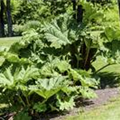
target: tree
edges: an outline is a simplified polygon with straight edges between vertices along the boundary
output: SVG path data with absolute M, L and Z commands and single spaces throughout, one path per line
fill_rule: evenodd
M 3 37 L 4 35 L 4 11 L 5 7 L 4 2 L 3 0 L 0 0 L 0 37 Z
M 6 10 L 7 17 L 8 29 L 8 35 L 10 38 L 13 34 L 12 29 L 12 23 L 11 10 L 10 4 L 11 0 L 6 0 L 6 5 L 7 3 Z

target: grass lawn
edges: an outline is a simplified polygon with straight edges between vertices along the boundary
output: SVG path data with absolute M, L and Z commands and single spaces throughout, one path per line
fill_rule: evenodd
M 4 38 L 0 38 L 0 46 L 8 46 L 8 47 L 16 41 L 20 39 L 22 37 L 8 37 Z

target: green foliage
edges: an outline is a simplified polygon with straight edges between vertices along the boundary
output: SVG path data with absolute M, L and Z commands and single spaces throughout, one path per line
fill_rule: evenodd
M 19 25 L 15 24 L 13 26 L 13 32 L 14 36 L 21 36 L 24 30 L 22 29 L 24 29 L 23 25 Z
M 38 79 L 37 84 L 36 82 L 36 86 L 32 86 L 32 84 L 29 89 L 34 92 L 41 96 L 45 99 L 48 99 L 52 96 L 58 92 L 63 88 L 61 87 L 65 87 L 63 83 L 64 83 L 65 79 L 63 76 L 57 76 L 59 77 L 55 77 L 50 79 Z
M 41 103 L 40 102 L 36 103 L 33 107 L 33 110 L 34 108 L 37 112 L 41 113 L 42 112 L 46 112 L 47 110 L 47 105 L 45 103 Z
M 49 110 L 53 111 L 55 110 L 59 111 L 60 110 L 67 110 L 72 109 L 75 105 L 74 98 L 83 94 L 81 90 L 81 84 L 82 82 L 82 86 L 88 86 L 86 91 L 89 91 L 89 86 L 93 87 L 98 85 L 92 84 L 93 81 L 91 81 L 91 86 L 89 80 L 89 84 L 81 75 L 77 80 L 73 77 L 70 77 L 74 76 L 74 72 L 77 74 L 74 69 L 72 69 L 69 63 L 65 60 L 61 60 L 58 58 L 52 59 L 41 66 L 36 66 L 35 63 L 32 65 L 28 63 L 29 64 L 21 64 L 18 60 L 17 63 L 17 67 L 15 62 L 14 61 L 15 58 L 12 57 L 7 67 L 3 64 L 2 68 L 6 68 L 1 70 L 2 71 L 0 75 L 0 83 L 1 93 L 6 95 L 8 96 L 3 96 L 3 99 L 6 99 L 10 101 L 6 101 L 13 106 L 19 106 L 17 109 L 18 111 L 27 107 L 28 109 L 32 108 L 33 109 L 37 112 L 45 112 Z M 73 81 L 79 81 L 79 85 L 75 86 L 76 84 L 77 83 Z M 5 62 L 8 62 L 8 59 L 6 58 Z M 13 48 L 14 45 L 9 49 Z M 11 55 L 9 52 L 6 54 L 10 54 L 11 57 Z M 87 92 L 87 95 L 90 93 L 88 92 Z M 72 71 L 72 75 L 71 76 L 71 71 Z M 92 96 L 85 96 L 87 97 Z M 18 58 L 16 59 L 21 59 L 19 58 Z M 83 83 L 84 80 L 84 85 Z
M 47 20 L 49 21 L 50 20 L 56 16 L 61 15 L 59 14 L 64 13 L 66 12 L 68 7 L 70 6 L 68 6 L 70 2 L 71 1 L 63 0 L 65 1 L 59 0 L 54 1 L 44 0 L 46 1 L 42 0 L 18 0 L 16 4 L 16 1 L 14 0 L 12 0 L 12 5 L 14 6 L 12 11 L 12 15 L 14 23 L 20 23 L 18 24 L 22 23 L 22 24 L 26 23 L 31 20 L 37 20 L 42 22 Z
M 18 111 L 27 107 L 30 111 L 34 109 L 36 113 L 37 112 L 41 112 L 67 110 L 71 109 L 75 106 L 75 102 L 74 99 L 79 96 L 86 97 L 84 98 L 89 98 L 93 97 L 94 94 L 92 94 L 89 88 L 90 87 L 94 86 L 91 81 L 88 82 L 84 77 L 78 74 L 75 70 L 71 68 L 71 66 L 67 60 L 62 58 L 62 52 L 60 52 L 61 54 L 56 56 L 56 54 L 49 50 L 53 49 L 53 46 L 49 45 L 49 40 L 45 44 L 44 40 L 47 40 L 47 37 L 41 39 L 41 38 L 36 31 L 31 31 L 29 35 L 29 33 L 24 36 L 23 40 L 12 45 L 8 52 L 6 51 L 5 57 L 4 55 L 5 61 L 5 62 L 2 67 L 6 68 L 6 70 L 1 70 L 1 74 L 0 76 L 1 80 L 0 83 L 1 93 L 7 95 L 3 98 L 9 100 L 8 103 L 12 106 L 19 106 L 17 110 Z M 20 113 L 14 118 L 17 119 L 30 119 L 27 114 L 21 115 Z M 20 63 L 21 58 L 22 59 L 26 59 L 31 62 L 29 62 L 25 64 Z M 54 47 L 54 48 L 57 52 L 62 47 L 65 48 L 63 47 L 67 44 L 61 44 L 63 42 L 59 42 L 61 46 L 59 49 Z M 59 40 L 58 38 L 58 43 L 61 39 L 61 35 Z M 43 45 L 36 43 L 39 43 L 39 40 Z M 73 77 L 77 74 L 77 78 Z M 16 67 L 16 63 L 19 63 L 17 65 Z M 10 56 L 11 57 L 6 57 L 6 56 Z M 66 57 L 69 55 L 65 55 Z M 13 63 L 13 67 L 11 66 Z M 45 49 L 47 48 L 48 50 Z
M 29 21 L 25 24 L 23 28 L 24 30 L 22 31 L 27 31 L 31 29 L 35 29 L 36 30 L 40 27 L 41 23 L 38 21 L 34 21 L 36 20 L 32 21 Z
M 105 6 L 103 6 L 104 14 L 102 25 L 103 26 L 103 31 L 101 32 L 101 36 L 102 40 L 101 38 L 100 48 L 98 52 L 98 54 L 103 56 L 104 57 L 104 61 L 109 65 L 118 63 L 120 62 L 119 53 L 120 55 L 119 44 L 120 34 L 119 30 L 120 32 L 119 25 L 120 27 L 119 20 L 119 14 L 118 14 L 119 12 L 117 4 L 117 1 L 111 1 L 111 3 Z
M 78 70 L 73 69 L 76 68 L 83 68 L 79 65 L 85 65 L 84 61 L 87 62 L 88 58 L 88 54 L 92 52 L 89 51 L 94 48 L 97 49 L 99 43 L 97 37 L 101 33 L 98 31 L 96 36 L 96 32 L 97 28 L 91 31 L 91 25 L 92 27 L 91 21 L 94 17 L 98 18 L 98 14 L 101 15 L 101 11 L 96 13 L 96 8 L 91 4 L 85 3 L 87 2 L 82 2 L 83 5 L 86 11 L 84 16 L 85 18 L 82 24 L 76 23 L 76 20 L 72 19 L 72 15 L 70 13 L 69 15 L 65 14 L 58 17 L 49 24 L 47 22 L 44 24 L 33 26 L 34 22 L 28 22 L 27 26 L 29 30 L 23 33 L 23 38 L 18 42 L 14 44 L 7 50 L 3 50 L 1 53 L 5 60 L 2 66 L 0 77 L 1 77 L 0 86 L 2 94 L 6 94 L 5 99 L 10 96 L 8 103 L 12 106 L 18 106 L 18 112 L 22 109 L 26 108 L 31 111 L 31 109 L 41 113 L 41 112 L 67 110 L 71 109 L 76 105 L 74 100 L 78 97 L 83 97 L 88 98 L 95 97 L 95 93 L 90 88 L 97 88 L 98 82 L 94 79 L 92 79 L 90 75 L 88 77 L 86 72 L 81 72 Z M 85 46 L 85 58 L 83 57 L 83 53 L 81 51 L 84 44 Z M 86 21 L 86 16 L 91 16 L 94 15 L 90 19 Z M 74 57 L 78 60 L 72 64 Z M 87 9 L 94 11 L 90 13 Z M 35 29 L 39 27 L 37 26 L 41 27 L 39 29 Z
M 68 11 L 72 8 L 68 7 L 69 2 L 65 1 L 45 1 L 45 2 L 37 0 L 29 1 L 20 1 L 20 5 L 23 5 L 24 10 L 18 7 L 17 16 L 25 12 L 30 14 L 27 19 L 24 13 L 22 19 L 18 20 L 17 23 L 22 23 L 29 20 L 29 21 L 24 27 L 25 31 L 21 40 L 15 43 L 8 49 L 1 49 L 0 54 L 5 60 L 1 66 L 0 75 L 0 91 L 3 96 L 3 99 L 6 99 L 8 104 L 12 107 L 17 107 L 18 114 L 15 119 L 21 118 L 23 113 L 23 117 L 29 120 L 28 114 L 22 111 L 27 110 L 31 116 L 37 113 L 41 113 L 51 111 L 60 111 L 72 109 L 75 105 L 75 99 L 81 97 L 86 98 L 90 98 L 97 97 L 93 90 L 97 88 L 99 81 L 91 77 L 86 70 L 93 69 L 92 64 L 96 57 L 97 53 L 101 50 L 101 53 L 105 55 L 107 54 L 107 58 L 111 58 L 111 52 L 114 58 L 118 58 L 119 54 L 119 49 L 116 50 L 114 47 L 118 42 L 119 37 L 119 33 L 116 28 L 103 26 L 107 20 L 104 15 L 104 10 L 98 6 L 88 2 L 84 1 L 77 2 L 77 5 L 82 5 L 83 9 L 84 9 L 83 20 L 81 23 L 77 23 L 75 19 L 73 19 L 73 12 Z M 57 7 L 61 9 L 56 9 L 55 5 L 63 6 L 63 8 Z M 68 12 L 68 13 L 61 15 L 58 14 L 62 11 L 62 13 Z M 47 19 L 44 22 L 44 16 Z M 42 19 L 39 21 L 38 16 Z M 51 16 L 50 12 L 54 14 Z M 21 20 L 25 17 L 24 21 Z M 108 39 L 105 41 L 106 37 Z M 52 18 L 56 18 L 52 20 Z
M 63 100 L 63 102 L 60 98 L 60 96 L 57 96 L 58 102 L 57 101 L 57 106 L 61 107 L 59 109 L 63 111 L 64 110 L 68 110 L 73 109 L 74 105 L 75 107 L 74 97 L 68 97 L 67 100 Z
M 16 115 L 15 116 L 13 120 L 31 120 L 31 117 L 27 114 L 29 113 L 24 112 L 20 112 Z
M 68 31 L 69 30 L 65 29 L 62 31 L 60 27 L 58 26 L 57 21 L 53 21 L 55 22 L 53 23 L 47 26 L 49 26 L 47 29 L 47 33 L 46 31 L 45 36 L 49 43 L 50 41 L 51 43 L 51 47 L 55 47 L 57 50 L 57 48 L 61 48 L 62 45 L 64 45 L 64 46 L 68 44 L 70 44 L 70 42 L 68 38 Z M 66 27 L 65 25 L 64 27 Z
M 113 64 L 120 63 L 120 56 L 119 58 L 120 54 L 119 44 L 120 42 L 120 32 L 119 32 L 120 30 L 118 26 L 117 27 L 115 26 L 111 26 L 113 25 L 110 26 L 105 28 L 105 33 L 104 31 L 103 37 L 105 40 L 105 42 L 103 42 L 104 46 L 100 49 L 99 55 L 100 53 L 105 59 L 108 64 Z
M 100 8 L 100 10 L 96 7 L 93 6 L 93 5 L 86 2 L 80 2 L 80 4 L 82 4 L 85 11 L 83 19 L 83 22 L 80 24 L 76 23 L 76 20 L 72 19 L 72 16 L 70 15 L 61 15 L 58 19 L 54 20 L 51 24 L 47 24 L 44 29 L 45 29 L 45 37 L 48 42 L 50 42 L 50 47 L 54 47 L 56 49 L 61 49 L 61 53 L 64 54 L 65 54 L 71 57 L 71 63 L 72 67 L 82 68 L 83 69 L 87 70 L 91 67 L 91 63 L 94 59 L 92 58 L 94 58 L 99 47 L 100 42 L 99 39 L 102 39 L 100 35 L 104 30 L 102 27 L 102 24 L 100 22 L 102 21 L 103 17 L 103 12 Z M 101 25 L 98 26 L 98 24 L 101 24 Z M 94 19 L 94 24 L 93 22 Z M 91 11 L 93 12 L 90 12 Z

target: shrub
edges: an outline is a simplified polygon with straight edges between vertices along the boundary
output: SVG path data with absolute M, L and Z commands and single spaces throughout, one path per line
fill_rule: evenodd
M 13 25 L 13 35 L 16 36 L 21 36 L 24 31 L 24 29 L 23 25 L 19 25 L 15 24 L 17 25 Z
M 36 30 L 40 28 L 41 24 L 39 21 L 34 21 L 36 20 L 32 21 L 28 21 L 24 26 L 24 31 L 30 30 L 31 29 L 35 29 Z
M 50 23 L 46 22 L 47 23 L 41 24 L 37 21 L 32 21 L 28 22 L 25 26 L 26 31 L 23 33 L 23 37 L 20 41 L 15 43 L 11 46 L 9 50 L 3 49 L 0 53 L 5 59 L 5 60 L 1 67 L 0 72 L 0 89 L 2 98 L 13 108 L 14 107 L 16 108 L 17 114 L 15 117 L 24 115 L 28 120 L 31 119 L 29 115 L 33 116 L 37 113 L 49 112 L 54 111 L 60 111 L 72 109 L 75 105 L 75 99 L 80 97 L 87 98 L 91 98 L 96 96 L 93 89 L 97 89 L 98 83 L 95 79 L 91 77 L 86 70 L 92 69 L 92 62 L 95 60 L 98 50 L 100 50 L 101 44 L 107 47 L 103 43 L 104 38 L 114 37 L 109 35 L 113 29 L 104 28 L 102 21 L 105 17 L 104 16 L 104 12 L 99 8 L 88 2 L 83 1 L 77 3 L 82 5 L 85 11 L 83 16 L 83 20 L 81 23 L 77 23 L 73 18 L 73 14 L 69 14 L 61 15 Z M 105 32 L 108 31 L 108 33 Z
M 72 109 L 75 105 L 75 99 L 80 97 L 89 98 L 97 97 L 96 96 L 92 88 L 97 88 L 98 83 L 95 79 L 88 76 L 85 72 L 81 72 L 72 68 L 69 62 L 68 56 L 68 52 L 63 53 L 62 49 L 63 49 L 65 44 L 66 45 L 70 43 L 67 40 L 66 35 L 59 31 L 61 29 L 56 29 L 57 27 L 49 25 L 49 26 L 42 28 L 37 33 L 34 29 L 25 32 L 23 37 L 20 41 L 15 43 L 11 46 L 9 50 L 4 50 L 0 52 L 5 59 L 5 60 L 1 67 L 0 80 L 0 90 L 2 94 L 2 98 L 5 99 L 8 104 L 18 112 L 17 114 L 20 115 L 26 110 L 30 116 L 34 116 L 37 113 L 49 112 L 54 111 L 60 111 Z M 59 40 L 56 47 L 55 44 L 51 44 L 51 37 L 48 37 L 49 34 L 51 36 L 56 35 L 55 39 Z M 54 27 L 50 30 L 52 30 L 54 34 L 50 33 L 48 30 L 49 27 Z M 25 112 L 25 116 L 29 115 Z M 61 40 L 65 38 L 65 41 Z
M 13 36 L 22 36 L 23 31 L 24 33 L 24 29 L 23 25 L 21 25 L 13 24 L 12 27 L 13 32 Z M 5 26 L 5 36 L 8 36 L 8 29 L 7 31 L 8 27 L 7 29 L 7 23 Z

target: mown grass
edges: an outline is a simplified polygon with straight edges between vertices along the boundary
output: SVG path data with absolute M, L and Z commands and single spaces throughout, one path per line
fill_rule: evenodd
M 113 99 L 107 104 L 100 107 L 94 109 L 90 111 L 85 111 L 87 112 L 80 113 L 76 116 L 67 118 L 66 120 L 120 120 L 120 97 L 119 97 L 115 99 Z
M 20 37 L 7 37 L 5 38 L 0 38 L 0 46 L 5 46 L 9 47 L 10 46 L 16 41 L 20 39 Z

